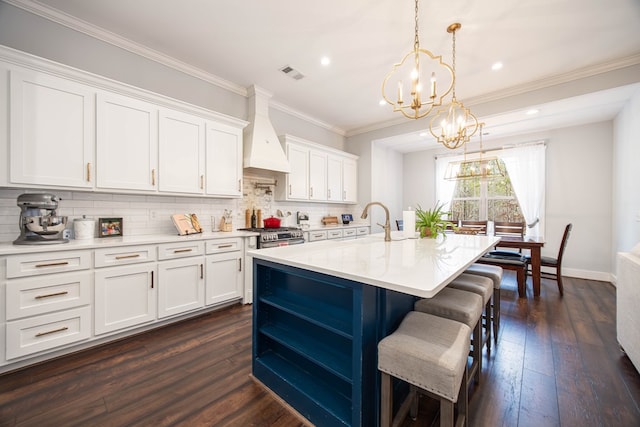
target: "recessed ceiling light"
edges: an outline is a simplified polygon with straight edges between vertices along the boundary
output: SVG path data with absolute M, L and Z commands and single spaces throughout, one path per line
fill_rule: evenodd
M 321 65 L 326 66 L 328 66 L 331 62 L 330 58 L 326 56 L 325 56 L 321 58 Z
M 501 62 L 497 62 L 493 64 L 491 68 L 492 68 L 493 71 L 497 71 L 503 68 L 503 63 Z
M 540 110 L 536 109 L 531 109 L 526 112 L 526 115 L 533 115 L 538 114 Z
M 421 137 L 426 137 L 428 135 L 427 132 L 422 132 L 418 135 Z
M 386 105 L 386 101 L 383 99 L 382 99 L 379 101 L 379 105 L 382 106 Z

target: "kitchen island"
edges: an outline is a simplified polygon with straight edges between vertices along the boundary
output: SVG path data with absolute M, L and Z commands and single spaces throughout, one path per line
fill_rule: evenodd
M 326 242 L 252 251 L 254 280 L 253 376 L 316 425 L 350 425 L 371 426 L 378 425 L 380 384 L 377 368 L 377 343 L 396 328 L 406 313 L 412 310 L 415 299 L 432 297 L 499 241 L 499 237 L 489 236 L 449 235 L 436 239 L 405 239 L 393 237 L 392 241 L 384 242 L 382 234 L 375 234 L 363 239 L 335 242 Z

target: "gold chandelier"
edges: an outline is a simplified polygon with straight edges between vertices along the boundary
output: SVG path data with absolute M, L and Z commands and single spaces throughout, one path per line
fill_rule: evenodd
M 467 153 L 465 143 L 464 150 L 464 161 L 450 162 L 447 166 L 445 173 L 444 179 L 449 180 L 458 180 L 478 178 L 483 179 L 505 176 L 506 174 L 503 163 L 495 156 L 483 158 L 483 145 L 482 137 L 484 123 L 479 124 L 480 134 L 480 144 L 479 159 L 467 161 L 466 157 Z
M 415 0 L 415 33 L 413 50 L 403 57 L 400 63 L 396 63 L 384 79 L 382 86 L 382 95 L 386 102 L 393 106 L 393 112 L 400 112 L 406 117 L 412 119 L 422 118 L 430 113 L 434 107 L 442 105 L 442 100 L 452 89 L 454 78 L 454 71 L 449 65 L 442 62 L 442 57 L 433 55 L 430 51 L 420 48 L 418 29 L 418 0 Z M 447 89 L 442 95 L 437 95 L 437 80 L 441 83 L 444 78 Z M 430 88 L 425 92 L 425 82 Z M 408 81 L 409 85 L 404 84 Z
M 431 133 L 436 139 L 446 147 L 450 149 L 455 149 L 468 142 L 478 129 L 478 120 L 462 102 L 457 101 L 455 89 L 456 51 L 456 31 L 461 28 L 461 23 L 453 23 L 447 28 L 447 32 L 452 33 L 453 44 L 453 70 L 452 99 L 450 104 L 439 110 L 431 120 L 429 128 Z

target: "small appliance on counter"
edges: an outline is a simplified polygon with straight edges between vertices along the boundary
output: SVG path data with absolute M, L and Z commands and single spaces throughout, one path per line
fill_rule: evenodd
M 308 229 L 309 227 L 309 214 L 304 212 L 297 212 L 297 222 L 301 229 Z
M 323 217 L 321 221 L 323 225 L 338 225 L 338 218 L 335 216 L 325 216 L 327 217 Z
M 59 198 L 53 194 L 45 193 L 27 193 L 19 196 L 17 200 L 17 204 L 21 209 L 19 223 L 21 231 L 20 236 L 12 243 L 20 245 L 55 244 L 69 242 L 63 236 L 67 221 L 67 216 L 58 216 L 56 212 L 58 205 Z
M 345 225 L 347 225 L 354 220 L 352 214 L 342 214 L 341 217 L 342 219 L 342 223 Z
M 74 237 L 76 240 L 91 239 L 94 237 L 95 225 L 95 220 L 94 220 L 83 215 L 83 217 L 74 219 Z

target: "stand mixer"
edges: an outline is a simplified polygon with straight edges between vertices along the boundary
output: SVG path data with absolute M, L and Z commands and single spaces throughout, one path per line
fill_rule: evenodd
M 56 195 L 45 193 L 27 193 L 19 196 L 17 200 L 17 204 L 21 209 L 19 224 L 21 230 L 21 234 L 13 243 L 17 245 L 50 244 L 67 243 L 68 239 L 63 238 L 63 232 L 66 227 L 67 221 L 67 216 L 57 216 L 56 211 L 59 199 Z

